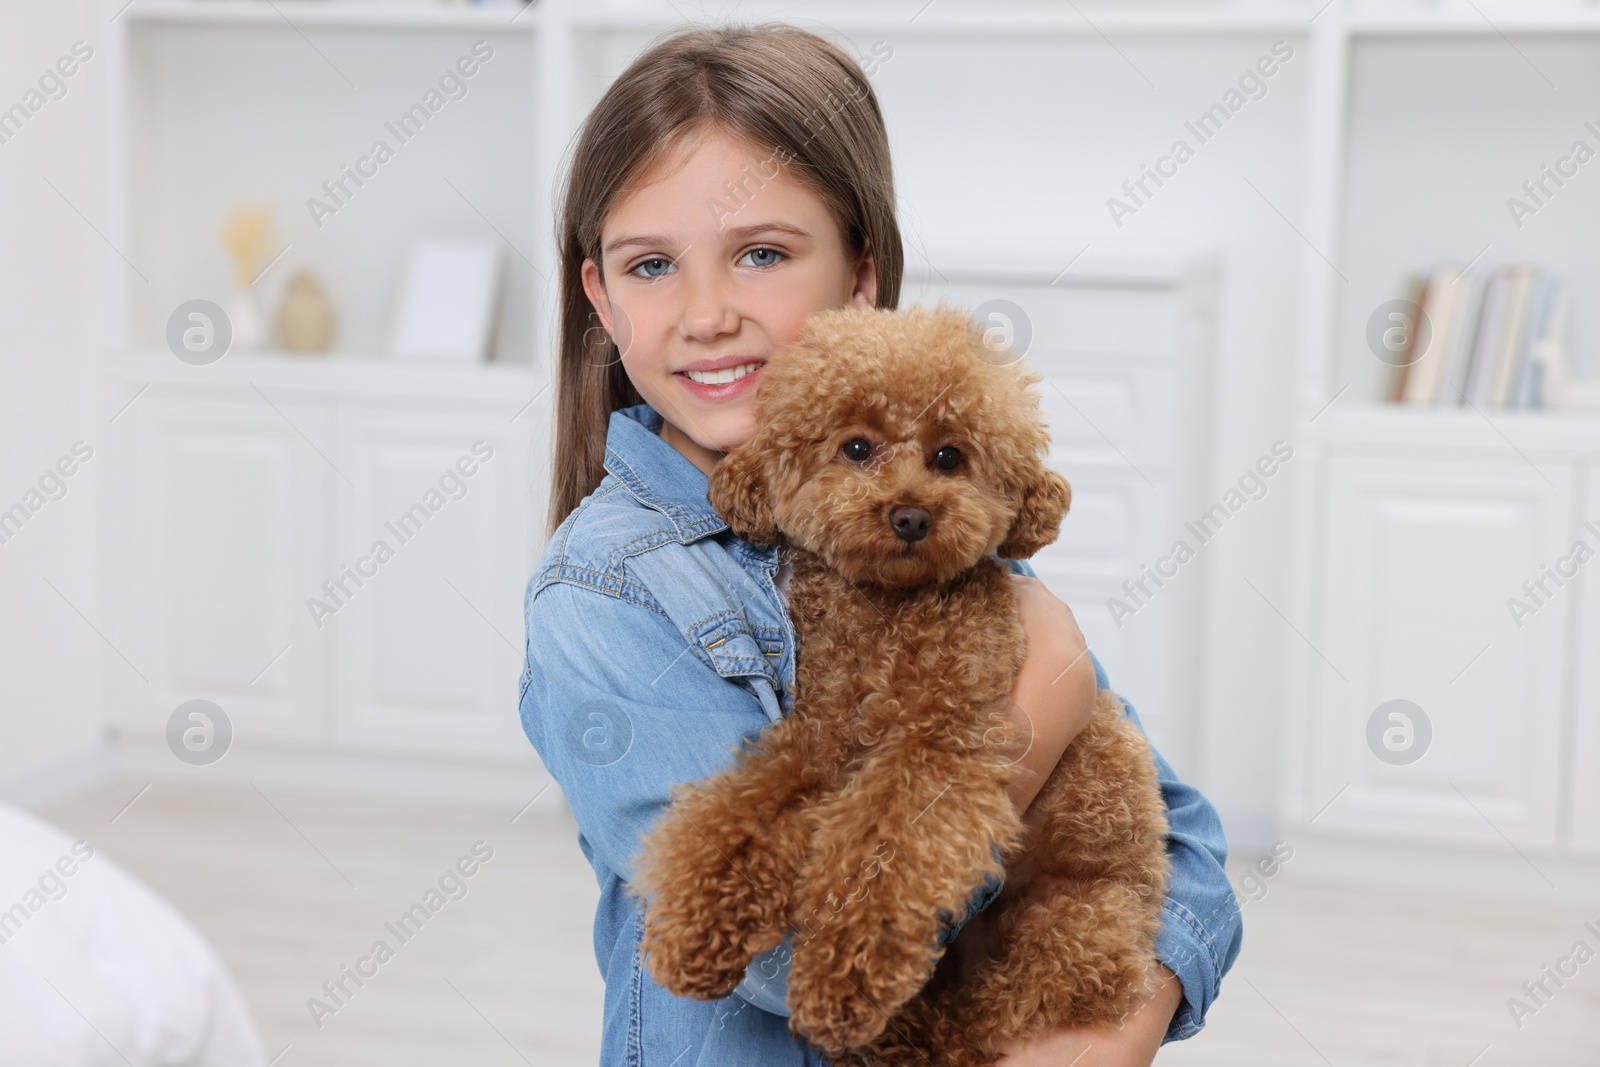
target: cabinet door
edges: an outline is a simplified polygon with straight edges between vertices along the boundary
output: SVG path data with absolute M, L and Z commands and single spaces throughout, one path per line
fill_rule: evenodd
M 1069 604 L 1093 652 L 1105 667 L 1113 687 L 1138 708 L 1141 721 L 1163 754 L 1174 760 L 1172 722 L 1194 713 L 1183 695 L 1167 688 L 1170 591 L 1143 572 L 1143 564 L 1157 562 L 1164 553 L 1154 533 L 1173 527 L 1166 484 L 1159 480 L 1154 487 L 1106 464 L 1069 466 L 1056 460 L 1053 465 L 1068 477 L 1074 495 L 1058 541 L 1042 550 L 1032 561 L 1043 582 Z M 1144 588 L 1123 584 L 1143 580 Z
M 340 459 L 355 486 L 338 486 L 341 503 L 337 550 L 318 601 L 305 609 L 338 641 L 336 736 L 341 743 L 362 747 L 527 758 L 528 748 L 518 721 L 517 688 L 523 663 L 522 593 L 533 563 L 531 525 L 538 517 L 528 475 L 529 437 L 504 415 L 340 409 Z
M 317 449 L 327 450 L 326 411 L 276 401 L 276 408 L 252 394 L 228 399 L 165 395 L 155 386 L 132 406 L 117 426 L 119 447 L 109 523 L 113 628 L 117 647 L 150 684 L 120 687 L 114 715 L 121 726 L 146 735 L 162 732 L 172 711 L 184 701 L 203 697 L 221 706 L 233 723 L 235 744 L 248 744 L 252 738 L 313 738 L 319 734 L 322 651 L 291 592 L 314 587 L 327 518 L 326 478 L 333 476 Z
M 1583 542 L 1597 555 L 1585 562 L 1578 580 L 1578 619 L 1571 648 L 1576 661 L 1575 733 L 1570 773 L 1573 786 L 1572 837 L 1575 850 L 1590 854 L 1600 854 L 1600 467 L 1590 466 L 1586 471 L 1587 486 L 1574 540 Z
M 1344 828 L 1371 836 L 1479 843 L 1492 847 L 1557 845 L 1563 664 L 1568 588 L 1558 590 L 1531 614 L 1512 615 L 1508 602 L 1569 547 L 1575 470 L 1548 460 L 1537 470 L 1521 460 L 1382 459 L 1334 454 L 1322 504 L 1324 549 L 1321 625 L 1308 635 L 1321 695 L 1307 762 L 1315 771 L 1307 802 L 1313 812 L 1332 801 L 1318 821 L 1322 829 Z M 1369 743 L 1369 726 L 1379 706 L 1398 698 L 1418 705 L 1432 730 L 1425 747 L 1419 718 L 1383 716 Z

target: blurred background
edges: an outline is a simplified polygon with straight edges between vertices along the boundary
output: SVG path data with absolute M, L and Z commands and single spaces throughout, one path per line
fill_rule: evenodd
M 63 0 L 5 7 L 0 40 L 0 800 L 57 828 L 22 819 L 0 896 L 0 965 L 35 946 L 55 984 L 18 993 L 89 1063 L 134 1061 L 135 1019 L 228 1017 L 277 1064 L 596 1062 L 602 989 L 589 935 L 597 892 L 568 811 L 517 722 L 522 591 L 541 547 L 550 448 L 554 190 L 575 128 L 609 81 L 658 34 L 684 22 L 779 18 L 825 33 L 860 57 L 880 97 L 893 146 L 911 302 L 958 299 L 1042 373 L 1057 465 L 1076 491 L 1060 541 L 1036 561 L 1166 758 L 1220 809 L 1245 922 L 1244 947 L 1200 1036 L 1162 1049 L 1160 1065 L 1594 1065 L 1600 1058 L 1600 609 L 1600 5 L 1574 0 L 1061 1 L 890 0 L 742 5 L 603 0 L 468 5 L 374 0 Z M 149 914 L 195 935 L 163 1008 L 140 1008 L 77 977 L 44 938 L 104 859 L 149 887 Z M 386 927 L 431 893 L 444 904 L 403 940 Z

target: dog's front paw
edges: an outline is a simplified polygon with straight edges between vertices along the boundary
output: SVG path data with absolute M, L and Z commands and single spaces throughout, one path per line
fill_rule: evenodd
M 714 900 L 696 903 L 685 898 L 660 906 L 653 906 L 647 913 L 643 947 L 646 963 L 655 981 L 674 995 L 705 1000 L 723 999 L 739 984 L 754 954 L 745 938 Z
M 735 822 L 673 816 L 646 845 L 634 889 L 649 894 L 643 943 L 647 964 L 656 982 L 677 996 L 720 1000 L 739 982 L 755 954 L 777 944 L 788 927 L 783 910 L 789 895 L 782 852 L 758 837 L 759 831 Z
M 834 980 L 798 981 L 792 969 L 789 978 L 789 1001 L 791 1008 L 791 1030 L 803 1036 L 814 1045 L 835 1053 L 869 1044 L 883 1032 L 888 1019 L 860 991 L 844 981 L 842 976 Z
M 846 924 L 842 916 L 797 947 L 788 982 L 792 1029 L 803 1034 L 814 1044 L 829 1050 L 853 1049 L 875 1040 L 883 1033 L 891 1017 L 925 985 L 935 965 L 931 935 L 925 940 L 908 936 L 875 917 L 860 917 Z

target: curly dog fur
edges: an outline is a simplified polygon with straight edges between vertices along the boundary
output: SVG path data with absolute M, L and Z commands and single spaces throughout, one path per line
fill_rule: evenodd
M 755 955 L 797 932 L 789 983 L 790 1030 L 829 1052 L 835 1065 L 977 1067 L 993 1063 L 992 1043 L 1070 1025 L 1115 1025 L 1152 976 L 1168 868 L 1165 811 L 1149 746 L 1108 689 L 1023 817 L 1005 792 L 1022 740 L 1006 709 L 1025 644 L 1009 573 L 992 555 L 1025 559 L 1055 539 L 1071 498 L 1067 483 L 1043 464 L 1048 442 L 1030 374 L 985 347 L 966 312 L 942 305 L 934 309 L 829 311 L 809 318 L 802 338 L 763 368 L 754 439 L 717 464 L 709 499 L 739 537 L 782 547 L 793 565 L 789 603 L 799 646 L 795 707 L 719 774 L 674 790 L 673 804 L 645 841 L 632 891 L 646 902 L 645 950 L 653 977 L 677 996 L 727 997 Z M 962 931 L 960 960 L 938 946 L 944 921 L 962 913 L 976 885 L 1004 869 L 999 898 Z

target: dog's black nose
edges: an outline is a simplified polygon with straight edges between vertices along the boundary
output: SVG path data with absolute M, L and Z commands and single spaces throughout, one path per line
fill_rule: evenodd
M 916 542 L 925 538 L 931 524 L 931 515 L 926 509 L 914 506 L 900 505 L 890 509 L 889 518 L 897 537 L 906 542 Z

